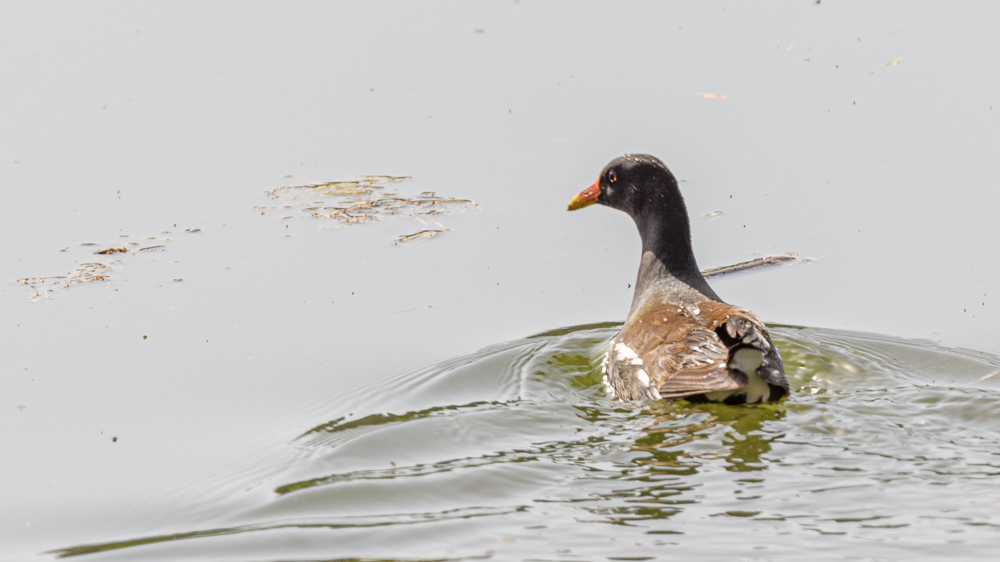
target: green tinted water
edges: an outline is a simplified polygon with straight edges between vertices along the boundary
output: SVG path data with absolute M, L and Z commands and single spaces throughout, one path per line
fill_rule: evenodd
M 421 369 L 376 377 L 339 390 L 325 402 L 327 420 L 286 445 L 286 454 L 262 469 L 255 486 L 269 489 L 254 505 L 226 508 L 227 501 L 248 483 L 231 481 L 232 492 L 220 495 L 211 520 L 226 523 L 162 536 L 124 538 L 121 542 L 75 546 L 54 552 L 60 556 L 95 554 L 99 560 L 230 560 L 451 559 L 464 558 L 572 560 L 593 559 L 665 560 L 683 556 L 777 560 L 825 559 L 876 560 L 928 557 L 973 558 L 1000 539 L 1000 397 L 995 356 L 874 335 L 781 326 L 773 328 L 794 394 L 778 406 L 691 405 L 686 403 L 622 403 L 604 394 L 599 361 L 618 325 L 608 324 L 570 328 L 541 334 Z

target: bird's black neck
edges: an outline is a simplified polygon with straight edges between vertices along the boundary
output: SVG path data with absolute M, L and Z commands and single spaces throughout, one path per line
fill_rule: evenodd
M 642 241 L 642 255 L 630 317 L 651 305 L 671 303 L 679 305 L 692 304 L 709 299 L 722 301 L 708 284 L 699 269 L 691 245 L 690 226 L 685 206 L 678 193 L 675 201 L 662 201 L 669 204 L 650 206 L 633 216 L 638 227 Z

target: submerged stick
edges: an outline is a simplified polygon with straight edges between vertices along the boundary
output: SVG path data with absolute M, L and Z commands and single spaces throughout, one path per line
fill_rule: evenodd
M 973 384 L 978 383 L 991 378 L 995 376 L 1000 375 L 1000 370 L 996 371 L 994 371 L 982 377 L 975 381 L 974 382 Z
M 798 254 L 793 252 L 788 254 L 770 255 L 744 262 L 722 267 L 705 270 L 702 273 L 705 278 L 718 277 L 728 273 L 732 273 L 754 269 L 770 265 L 777 265 L 787 261 L 796 260 Z

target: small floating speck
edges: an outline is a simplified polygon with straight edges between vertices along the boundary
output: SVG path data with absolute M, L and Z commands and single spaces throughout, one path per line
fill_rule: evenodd
M 200 232 L 202 230 L 199 228 L 188 228 L 190 229 L 185 229 L 185 232 L 196 233 L 196 232 Z
M 94 254 L 106 255 L 120 253 L 125 253 L 129 250 L 124 246 L 117 246 L 115 247 L 110 247 L 99 250 Z
M 176 278 L 171 281 L 176 282 L 181 282 L 184 280 L 180 278 Z
M 724 212 L 720 211 L 714 211 L 716 212 L 709 213 L 703 216 L 706 218 L 708 218 L 718 216 L 722 214 Z

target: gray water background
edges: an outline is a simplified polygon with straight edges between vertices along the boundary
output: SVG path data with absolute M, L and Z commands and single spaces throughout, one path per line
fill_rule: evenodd
M 385 3 L 344 4 L 188 3 L 6 4 L 0 8 L 0 235 L 0 343 L 1 557 L 18 560 L 59 548 L 210 527 L 305 430 L 334 418 L 329 395 L 367 380 L 369 392 L 394 392 L 387 374 L 471 353 L 485 346 L 564 326 L 622 319 L 627 309 L 638 260 L 638 238 L 628 217 L 603 208 L 564 213 L 568 198 L 591 183 L 605 162 L 628 150 L 656 154 L 682 179 L 700 266 L 708 268 L 775 252 L 795 251 L 816 261 L 715 280 L 718 293 L 774 323 L 887 334 L 986 352 L 1000 352 L 995 340 L 997 113 L 1000 109 L 998 11 L 993 3 L 824 2 L 753 3 Z M 392 246 L 393 239 L 422 227 L 406 217 L 341 229 L 259 213 L 268 189 L 363 174 L 412 175 L 399 189 L 469 198 L 480 206 L 438 217 L 450 232 L 412 245 Z M 16 278 L 67 274 L 99 247 L 117 244 L 121 236 L 170 238 L 163 252 L 123 256 L 110 282 L 75 287 L 34 303 Z

